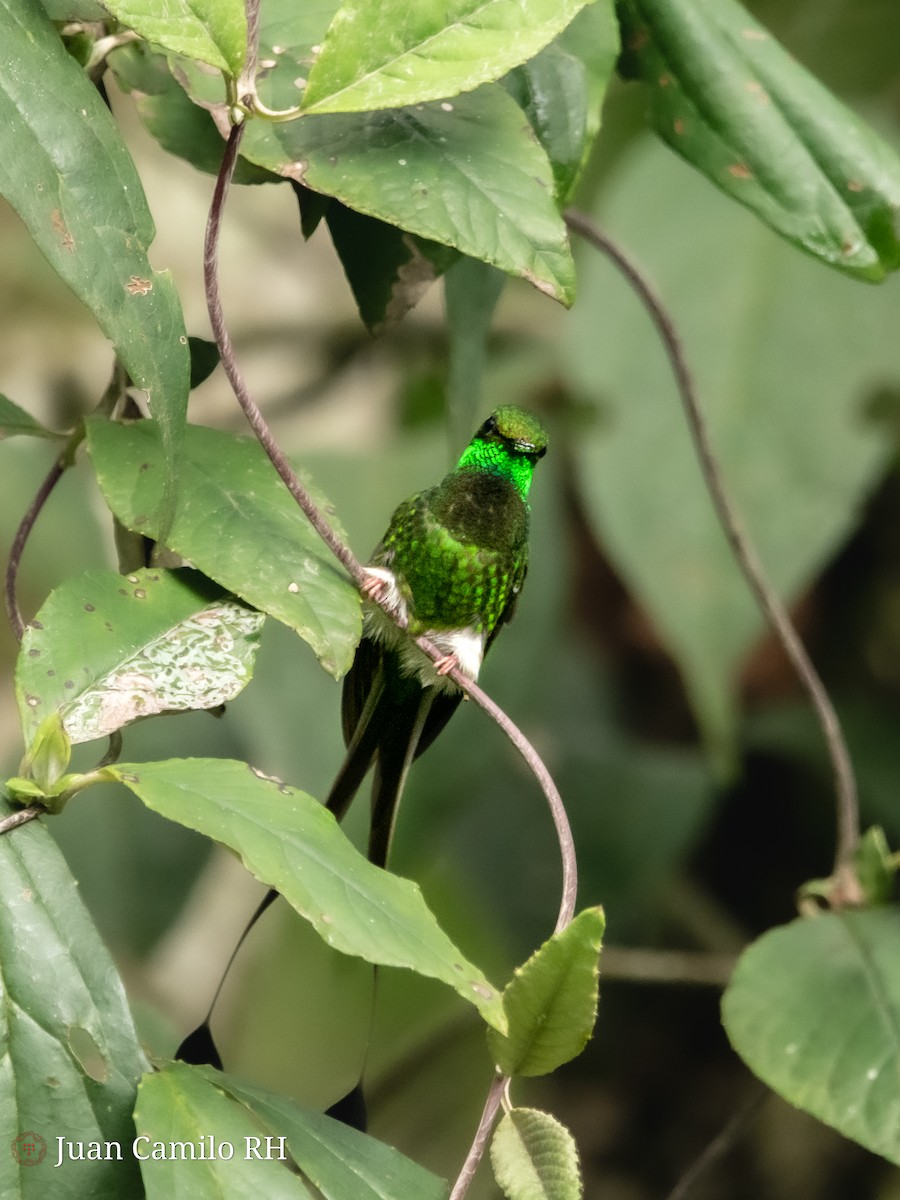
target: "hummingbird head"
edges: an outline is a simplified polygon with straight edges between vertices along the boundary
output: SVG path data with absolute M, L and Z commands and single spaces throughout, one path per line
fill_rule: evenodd
M 541 422 L 532 414 L 515 406 L 508 405 L 497 408 L 485 421 L 459 460 L 457 471 L 483 471 L 503 476 L 513 483 L 524 500 L 529 490 L 535 464 L 546 453 L 548 442 L 547 432 Z

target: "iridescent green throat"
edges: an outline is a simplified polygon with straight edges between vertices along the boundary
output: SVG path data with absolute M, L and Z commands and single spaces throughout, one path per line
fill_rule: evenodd
M 524 502 L 528 494 L 536 462 L 547 450 L 547 434 L 539 420 L 530 413 L 512 406 L 502 406 L 487 420 L 462 455 L 454 473 L 473 471 L 496 475 L 510 481 Z

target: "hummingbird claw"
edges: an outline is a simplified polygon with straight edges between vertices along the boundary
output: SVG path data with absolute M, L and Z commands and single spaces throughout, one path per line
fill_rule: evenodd
M 434 665 L 436 672 L 439 676 L 446 676 L 450 671 L 459 666 L 459 659 L 455 653 L 450 653 L 434 661 Z
M 380 574 L 377 575 L 368 571 L 360 587 L 365 597 L 377 603 L 384 599 L 389 589 L 389 585 L 386 579 Z

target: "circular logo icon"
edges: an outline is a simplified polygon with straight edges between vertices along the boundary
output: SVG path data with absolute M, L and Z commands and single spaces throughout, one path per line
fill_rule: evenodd
M 19 1165 L 26 1166 L 36 1166 L 44 1160 L 47 1150 L 46 1142 L 40 1134 L 29 1130 L 19 1134 L 11 1143 L 12 1156 Z

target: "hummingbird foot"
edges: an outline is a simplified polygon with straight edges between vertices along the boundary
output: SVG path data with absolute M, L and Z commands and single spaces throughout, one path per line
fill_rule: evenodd
M 456 653 L 449 653 L 434 661 L 434 668 L 438 676 L 446 676 L 452 669 L 460 667 L 460 661 Z
M 393 572 L 384 568 L 374 567 L 364 567 L 365 577 L 360 586 L 360 590 L 365 598 L 387 609 L 392 615 L 405 614 L 405 603 L 397 585 L 396 577 Z

